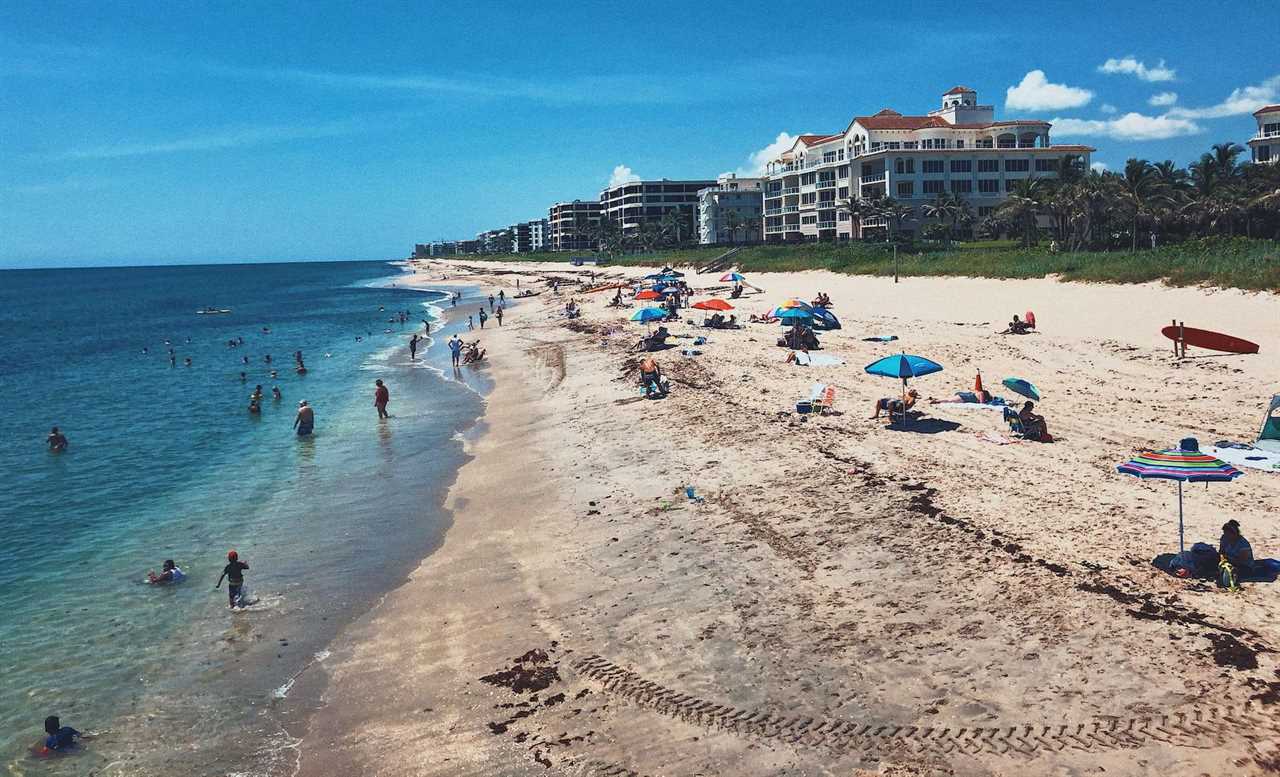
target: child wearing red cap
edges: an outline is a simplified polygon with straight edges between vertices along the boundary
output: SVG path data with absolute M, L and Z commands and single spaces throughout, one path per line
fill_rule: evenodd
M 228 562 L 218 580 L 214 590 L 219 589 L 224 576 L 228 582 L 229 607 L 233 609 L 239 606 L 243 606 L 242 598 L 243 572 L 249 569 L 249 565 L 239 560 L 236 550 L 230 550 L 227 555 Z

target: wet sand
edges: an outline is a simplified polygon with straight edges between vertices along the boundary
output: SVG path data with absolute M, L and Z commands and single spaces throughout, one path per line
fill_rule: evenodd
M 830 293 L 845 329 L 818 336 L 845 366 L 803 368 L 785 365 L 777 325 L 716 332 L 672 324 L 675 335 L 707 334 L 702 356 L 656 354 L 674 385 L 669 399 L 644 401 L 624 368 L 644 327 L 603 306 L 612 292 L 586 295 L 583 318 L 566 323 L 541 276 L 573 277 L 569 267 L 437 263 L 422 267 L 412 282 L 488 284 L 514 292 L 515 278 L 542 291 L 482 335 L 494 384 L 480 435 L 448 498 L 454 521 L 442 547 L 335 645 L 324 702 L 303 739 L 301 774 L 987 775 L 1264 774 L 1280 769 L 1280 730 L 1272 704 L 1280 698 L 1277 584 L 1249 584 L 1237 595 L 1173 578 L 1150 565 L 1155 555 L 1177 549 L 1176 486 L 1117 475 L 1114 467 L 1139 448 L 1172 446 L 1181 438 L 1252 440 L 1269 396 L 1280 389 L 1280 301 L 1268 294 L 1028 281 L 851 278 L 819 273 L 761 275 L 750 279 L 769 291 L 734 303 L 742 320 L 789 297 Z M 933 358 L 947 369 L 913 383 L 928 397 L 969 389 L 979 367 L 991 389 L 1013 374 L 1037 383 L 1055 442 L 998 445 L 983 438 L 1007 433 L 998 413 L 928 404 L 908 430 L 867 419 L 875 399 L 897 393 L 895 382 L 866 375 L 861 366 L 899 349 Z M 1259 558 L 1280 555 L 1280 474 L 1252 472 L 1232 483 L 1186 488 L 1187 538 L 1214 543 L 1227 516 L 1239 519 Z M 1263 354 L 1177 360 L 1157 330 L 1174 317 L 1259 341 Z M 792 411 L 816 380 L 836 386 L 836 414 L 802 417 Z M 1042 335 L 995 336 L 1011 313 L 1035 310 Z M 713 276 L 690 276 L 693 286 L 718 286 Z M 897 333 L 890 346 L 859 339 Z M 689 484 L 704 501 L 684 497 Z

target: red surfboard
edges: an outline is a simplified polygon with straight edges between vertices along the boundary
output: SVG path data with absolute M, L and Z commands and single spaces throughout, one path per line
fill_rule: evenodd
M 1241 338 L 1211 331 L 1188 327 L 1171 326 L 1164 327 L 1161 331 L 1162 335 L 1176 342 L 1181 341 L 1190 346 L 1227 353 L 1252 354 L 1259 352 L 1259 345 Z

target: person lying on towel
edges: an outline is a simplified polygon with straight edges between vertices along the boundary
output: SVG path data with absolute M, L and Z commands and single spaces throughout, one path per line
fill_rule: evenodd
M 905 415 L 907 411 L 914 407 L 920 396 L 916 389 L 912 389 L 907 393 L 905 402 L 900 398 L 881 398 L 875 402 L 875 412 L 871 419 L 878 419 L 882 412 L 887 412 L 890 416 L 897 415 Z
M 965 404 L 991 404 L 993 400 L 993 396 L 984 389 L 974 392 L 964 391 L 958 392 L 950 398 L 942 399 L 929 398 L 929 404 L 944 404 L 948 403 Z

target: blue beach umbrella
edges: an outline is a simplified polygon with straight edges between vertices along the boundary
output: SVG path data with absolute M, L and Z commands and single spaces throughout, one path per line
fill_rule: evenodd
M 630 318 L 631 321 L 648 322 L 664 319 L 667 315 L 667 311 L 659 308 L 649 307 L 637 309 Z
M 903 421 L 907 420 L 905 407 L 908 379 L 922 376 L 942 371 L 943 367 L 937 363 L 921 356 L 902 354 L 882 358 L 868 365 L 864 368 L 867 373 L 884 377 L 897 378 L 902 379 L 903 393 Z
M 786 323 L 793 323 L 798 319 L 810 320 L 813 314 L 809 311 L 801 308 L 776 308 L 774 315 Z

